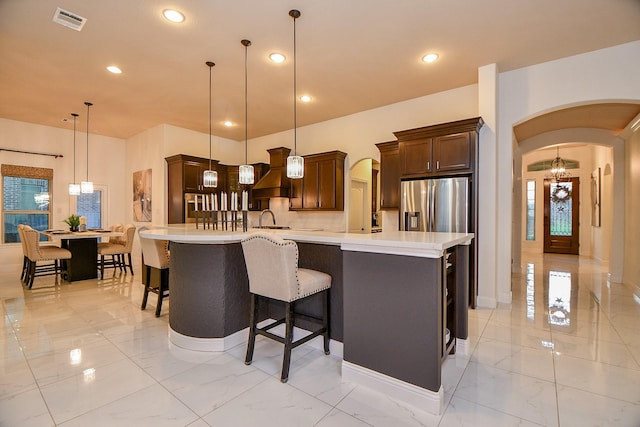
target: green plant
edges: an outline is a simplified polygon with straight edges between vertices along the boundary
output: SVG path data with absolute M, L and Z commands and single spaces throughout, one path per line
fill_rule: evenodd
M 67 218 L 63 221 L 73 230 L 76 230 L 80 224 L 80 218 L 78 215 L 72 214 Z

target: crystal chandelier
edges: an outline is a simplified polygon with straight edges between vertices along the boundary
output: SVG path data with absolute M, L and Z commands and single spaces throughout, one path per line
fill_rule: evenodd
M 570 178 L 570 173 L 566 171 L 566 161 L 559 156 L 559 146 L 557 146 L 557 155 L 555 159 L 551 163 L 550 173 L 549 178 L 555 181 L 555 182 L 559 182 Z

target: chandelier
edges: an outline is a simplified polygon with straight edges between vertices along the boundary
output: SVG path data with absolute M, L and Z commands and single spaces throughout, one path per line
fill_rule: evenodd
M 547 177 L 556 182 L 560 182 L 566 180 L 571 177 L 570 173 L 566 171 L 567 166 L 566 161 L 559 156 L 559 146 L 557 146 L 557 154 L 555 159 L 551 161 L 550 173 Z

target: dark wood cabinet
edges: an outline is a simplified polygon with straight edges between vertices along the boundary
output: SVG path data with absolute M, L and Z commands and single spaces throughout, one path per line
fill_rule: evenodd
M 339 151 L 330 152 L 303 156 L 305 161 L 304 179 L 291 179 L 290 210 L 305 210 L 340 211 L 344 210 L 344 160 L 347 154 Z
M 391 141 L 376 144 L 380 152 L 380 209 L 397 209 L 399 205 L 400 177 L 400 158 L 398 141 Z
M 209 159 L 206 159 L 187 155 L 179 154 L 166 158 L 168 177 L 168 193 L 167 197 L 168 209 L 168 216 L 167 220 L 169 224 L 185 222 L 185 193 L 207 194 L 212 192 L 212 189 L 203 187 L 203 175 L 204 171 L 209 169 Z M 211 169 L 218 171 L 219 183 L 220 188 L 222 175 L 221 167 L 216 160 L 211 160 Z M 221 182 L 224 184 L 224 177 Z
M 251 196 L 251 186 L 239 185 L 239 166 L 219 164 L 218 160 L 211 160 L 211 169 L 218 171 L 218 184 L 216 188 L 206 188 L 203 184 L 203 174 L 205 170 L 209 170 L 209 159 L 179 154 L 166 158 L 168 173 L 168 224 L 185 223 L 185 193 L 205 194 L 216 193 L 223 191 L 228 193 L 235 192 L 240 193 L 244 190 L 249 190 L 249 210 L 262 210 L 268 205 L 268 200 L 254 200 Z M 256 183 L 269 168 L 269 165 L 264 163 L 254 163 L 255 181 Z
M 260 211 L 264 209 L 268 208 L 269 199 L 257 199 L 252 196 L 252 189 L 253 185 L 246 185 L 245 188 L 248 192 L 248 207 L 250 211 Z M 258 182 L 267 172 L 270 169 L 269 164 L 265 163 L 253 163 L 254 169 L 254 184 Z
M 475 169 L 476 157 L 475 147 L 477 142 L 477 135 L 478 129 L 474 123 L 482 119 L 470 119 L 455 122 L 402 131 L 394 133 L 398 139 L 400 158 L 400 173 L 402 178 L 415 178 L 472 173 Z

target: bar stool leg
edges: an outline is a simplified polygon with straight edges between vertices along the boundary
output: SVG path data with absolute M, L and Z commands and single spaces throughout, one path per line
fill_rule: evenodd
M 250 306 L 250 318 L 249 335 L 245 360 L 246 366 L 251 364 L 255 346 L 256 330 L 257 325 L 258 309 L 258 296 L 255 294 L 251 294 Z
M 146 266 L 146 281 L 145 286 L 142 303 L 141 306 L 141 310 L 145 310 L 147 303 L 151 278 L 151 268 L 150 266 Z
M 283 361 L 281 378 L 281 382 L 286 383 L 288 380 L 289 371 L 291 356 L 293 337 L 293 328 L 294 324 L 293 317 L 293 302 L 287 302 L 285 305 L 285 327 L 284 354 Z
M 330 355 L 330 350 L 329 346 L 330 342 L 330 334 L 329 313 L 329 305 L 328 290 L 322 291 L 323 309 L 323 319 L 324 335 L 323 333 L 324 339 L 324 351 L 325 355 Z

